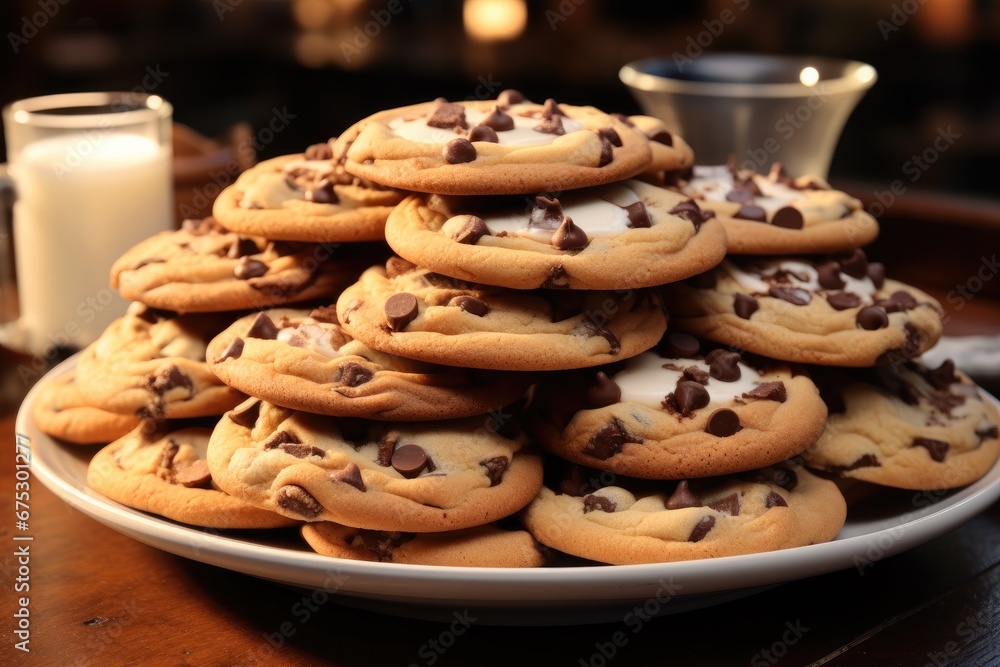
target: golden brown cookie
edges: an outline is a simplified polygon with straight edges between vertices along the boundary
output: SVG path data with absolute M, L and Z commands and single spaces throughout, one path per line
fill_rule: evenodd
M 562 290 L 522 291 L 469 283 L 442 276 L 394 257 L 386 265 L 369 268 L 355 284 L 344 290 L 336 307 L 341 325 L 356 339 L 377 350 L 433 363 L 476 368 L 507 370 L 554 370 L 594 366 L 627 358 L 652 347 L 666 330 L 666 316 L 656 293 L 642 290 L 598 291 Z
M 75 369 L 62 376 L 48 380 L 31 403 L 32 417 L 40 430 L 63 441 L 82 445 L 102 443 L 106 444 L 126 434 L 138 425 L 140 418 L 134 415 L 113 413 L 93 406 L 76 384 L 76 373 Z
M 693 276 L 718 264 L 726 254 L 726 237 L 721 225 L 684 196 L 635 179 L 618 183 L 557 194 L 500 198 L 470 197 L 412 196 L 401 202 L 386 224 L 386 241 L 401 256 L 425 268 L 463 280 L 518 289 L 532 289 L 550 285 L 556 275 L 561 286 L 573 289 L 627 289 L 655 286 Z

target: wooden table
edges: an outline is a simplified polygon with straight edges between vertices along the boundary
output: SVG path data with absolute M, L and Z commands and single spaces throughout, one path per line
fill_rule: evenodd
M 341 605 L 335 596 L 303 618 L 303 594 L 279 585 L 165 553 L 124 536 L 68 507 L 34 478 L 31 482 L 30 590 L 18 593 L 19 575 L 14 508 L 15 463 L 13 413 L 17 402 L 7 395 L 0 418 L 0 436 L 8 445 L 0 467 L 0 577 L 3 587 L 0 621 L 0 664 L 99 666 L 136 665 L 489 665 L 536 664 L 578 666 L 627 665 L 848 665 L 852 666 L 997 664 L 1000 656 L 1000 504 L 996 504 L 958 529 L 902 554 L 872 564 L 784 584 L 727 604 L 643 621 L 560 627 L 501 627 L 472 622 L 467 628 L 372 613 Z M 18 597 L 30 597 L 30 654 L 16 650 Z M 983 314 L 997 316 L 983 296 L 970 310 L 981 325 Z M 7 378 L 17 358 L 0 350 Z

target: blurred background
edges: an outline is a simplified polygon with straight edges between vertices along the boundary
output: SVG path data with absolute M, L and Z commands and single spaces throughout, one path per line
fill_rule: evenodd
M 646 0 L 143 0 L 9 0 L 3 4 L 4 37 L 0 102 L 47 93 L 103 89 L 149 89 L 175 104 L 175 120 L 209 137 L 223 137 L 241 122 L 260 159 L 302 150 L 306 145 L 336 135 L 355 120 L 382 108 L 446 97 L 452 99 L 491 97 L 505 87 L 519 88 L 533 99 L 551 98 L 632 114 L 640 110 L 618 77 L 619 67 L 636 58 L 677 53 L 695 57 L 703 51 L 743 51 L 841 56 L 868 62 L 879 71 L 879 80 L 850 118 L 831 166 L 830 181 L 875 190 L 902 176 L 905 163 L 933 143 L 940 129 L 950 127 L 961 137 L 911 184 L 913 191 L 942 191 L 958 197 L 995 198 L 996 158 L 1000 153 L 1000 91 L 994 84 L 1000 59 L 1000 2 L 989 0 Z

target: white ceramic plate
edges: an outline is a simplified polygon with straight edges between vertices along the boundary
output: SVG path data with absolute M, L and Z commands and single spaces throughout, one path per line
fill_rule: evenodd
M 40 388 L 76 365 L 73 357 L 48 373 L 27 396 L 16 419 L 17 434 L 31 444 L 32 474 L 65 502 L 114 530 L 159 549 L 194 560 L 296 587 L 323 591 L 345 604 L 398 615 L 451 621 L 455 611 L 473 610 L 480 622 L 496 624 L 557 624 L 622 621 L 638 605 L 648 615 L 675 613 L 739 598 L 781 583 L 843 569 L 875 567 L 883 559 L 926 542 L 966 522 L 1000 498 L 1000 462 L 975 484 L 949 493 L 889 491 L 863 506 L 864 512 L 852 510 L 844 528 L 833 542 L 767 553 L 688 562 L 622 566 L 584 566 L 529 569 L 487 569 L 372 563 L 329 558 L 289 545 L 288 533 L 242 531 L 235 533 L 194 528 L 126 507 L 86 488 L 86 465 L 94 449 L 61 444 L 39 431 L 30 416 L 30 407 Z

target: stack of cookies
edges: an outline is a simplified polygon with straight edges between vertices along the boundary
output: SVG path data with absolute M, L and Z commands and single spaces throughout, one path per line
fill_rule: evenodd
M 121 503 L 194 525 L 219 528 L 296 526 L 311 549 L 335 557 L 405 563 L 493 567 L 536 567 L 565 555 L 610 564 L 662 562 L 762 552 L 832 540 L 848 513 L 841 477 L 918 489 L 953 488 L 983 476 L 1000 454 L 996 410 L 952 364 L 927 369 L 916 359 L 941 336 L 941 309 L 927 294 L 893 281 L 862 250 L 879 232 L 859 202 L 813 177 L 791 178 L 777 165 L 766 175 L 695 164 L 692 148 L 652 117 L 616 115 L 505 91 L 495 101 L 429 102 L 374 114 L 304 153 L 262 162 L 219 195 L 210 218 L 152 238 L 126 253 L 112 268 L 112 284 L 135 303 L 128 314 L 83 353 L 74 374 L 51 384 L 35 415 L 42 429 L 74 443 L 107 443 L 91 462 L 90 485 Z M 103 423 L 84 435 L 51 425 L 70 408 L 90 410 L 75 423 Z

